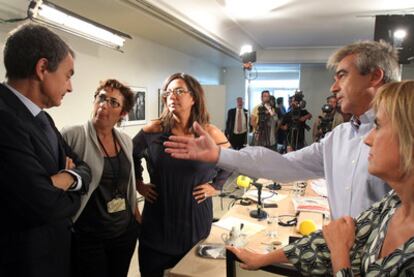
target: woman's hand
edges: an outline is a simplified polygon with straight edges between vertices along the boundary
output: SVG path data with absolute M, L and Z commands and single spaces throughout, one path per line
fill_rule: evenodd
M 240 262 L 240 267 L 247 270 L 256 270 L 263 266 L 262 261 L 265 256 L 265 254 L 261 254 L 255 253 L 245 249 L 238 248 L 231 246 L 226 246 L 227 249 L 235 254 L 242 262 L 241 264 Z
M 332 266 L 335 273 L 343 268 L 347 268 L 351 267 L 349 253 L 354 243 L 355 239 L 355 223 L 353 217 L 346 216 L 331 222 L 323 227 L 323 235 L 329 249 L 331 253 Z
M 204 201 L 209 197 L 211 197 L 217 195 L 217 191 L 216 190 L 213 186 L 208 183 L 204 183 L 206 184 L 199 185 L 193 189 L 193 195 L 198 204 Z
M 151 184 L 144 184 L 143 182 L 137 181 L 137 190 L 143 197 L 144 195 L 145 200 L 149 202 L 150 203 L 154 203 L 157 199 L 158 195 L 156 191 L 155 190 L 155 185 Z

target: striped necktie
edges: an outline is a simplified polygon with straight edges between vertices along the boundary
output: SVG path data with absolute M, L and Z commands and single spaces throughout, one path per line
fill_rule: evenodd
M 237 133 L 240 134 L 242 131 L 242 113 L 241 109 L 238 109 L 237 122 L 237 126 L 236 124 L 237 129 Z

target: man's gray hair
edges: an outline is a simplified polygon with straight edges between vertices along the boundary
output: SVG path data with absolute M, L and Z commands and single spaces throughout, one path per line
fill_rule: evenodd
M 383 82 L 387 83 L 400 80 L 400 74 L 397 50 L 388 43 L 384 41 L 376 42 L 378 41 L 360 41 L 344 46 L 331 55 L 327 63 L 327 68 L 330 69 L 335 70 L 340 62 L 342 60 L 347 56 L 355 54 L 356 56 L 356 66 L 361 74 L 364 75 L 371 73 L 378 68 L 382 69 L 384 73 Z

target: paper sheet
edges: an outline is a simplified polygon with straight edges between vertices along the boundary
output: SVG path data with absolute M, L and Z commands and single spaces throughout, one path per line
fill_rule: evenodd
M 266 228 L 265 227 L 259 224 L 253 223 L 246 220 L 234 217 L 227 217 L 225 218 L 220 220 L 212 224 L 214 225 L 221 228 L 225 229 L 229 231 L 231 230 L 233 226 L 240 226 L 243 222 L 243 228 L 241 232 L 243 234 L 250 236 L 259 232 Z
M 318 195 L 326 197 L 328 196 L 327 189 L 326 180 L 324 179 L 316 179 L 311 181 L 311 187 Z

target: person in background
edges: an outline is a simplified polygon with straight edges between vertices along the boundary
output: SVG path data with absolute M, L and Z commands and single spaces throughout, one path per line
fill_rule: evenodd
M 44 110 L 50 108 L 59 106 L 66 93 L 72 92 L 71 78 L 74 73 L 74 53 L 62 39 L 50 30 L 40 25 L 25 24 L 12 31 L 6 41 L 4 47 L 4 60 L 7 82 L 0 84 L 0 176 L 1 180 L 0 193 L 0 215 L 3 222 L 0 232 L 0 276 L 37 277 L 70 276 L 70 260 L 72 217 L 79 210 L 81 194 L 87 193 L 91 177 L 89 167 L 76 156 L 62 138 L 56 128 L 52 119 Z
M 326 104 L 322 106 L 322 112 L 315 121 L 313 125 L 312 130 L 313 141 L 318 141 L 325 136 L 326 133 L 329 132 L 337 126 L 345 121 L 344 117 L 340 110 L 340 108 L 337 104 L 337 100 L 335 95 L 331 95 L 326 98 Z
M 287 138 L 287 136 L 286 131 L 279 127 L 282 121 L 284 116 L 287 112 L 285 107 L 284 106 L 283 101 L 283 97 L 278 97 L 276 100 L 277 104 L 276 109 L 278 117 L 278 127 L 276 135 L 277 151 L 277 152 L 281 153 L 281 154 L 286 152 Z
M 133 107 L 134 103 L 133 94 L 129 88 L 115 79 L 109 79 L 101 82 L 94 95 L 92 118 L 86 124 L 63 128 L 62 133 L 64 138 L 74 151 L 90 165 L 92 173 L 92 179 L 89 192 L 81 198 L 81 208 L 74 217 L 74 241 L 73 246 L 74 268 L 74 276 L 87 277 L 99 276 L 126 277 L 128 272 L 130 261 L 136 245 L 141 217 L 138 209 L 136 200 L 135 177 L 132 154 L 133 148 L 131 138 L 127 135 L 115 129 L 115 125 L 123 119 Z
M 270 117 L 268 119 L 268 128 L 270 129 L 269 136 L 269 142 L 270 144 L 269 149 L 275 150 L 276 152 L 277 148 L 277 135 L 279 127 L 278 114 L 278 109 L 276 106 L 276 98 L 272 95 L 270 96 L 269 105 L 270 106 L 269 113 Z
M 336 51 L 330 58 L 327 66 L 335 70 L 335 80 L 331 90 L 336 96 L 343 112 L 354 114 L 350 122 L 341 124 L 326 136 L 321 142 L 313 144 L 300 150 L 283 155 L 262 147 L 246 147 L 239 151 L 235 151 L 231 149 L 218 149 L 208 136 L 198 124 L 193 125 L 199 137 L 193 138 L 172 136 L 169 142 L 165 143 L 167 153 L 172 154 L 176 158 L 197 160 L 207 162 L 216 163 L 218 167 L 231 171 L 235 171 L 253 177 L 258 177 L 285 182 L 321 178 L 326 178 L 331 214 L 334 219 L 347 215 L 356 216 L 380 199 L 389 191 L 389 187 L 380 179 L 369 174 L 367 170 L 368 164 L 367 160 L 369 149 L 362 141 L 374 124 L 374 113 L 371 106 L 371 102 L 377 91 L 382 85 L 399 79 L 399 71 L 398 56 L 395 48 L 385 42 L 361 41 L 343 47 Z
M 305 129 L 308 131 L 309 127 L 306 123 L 306 121 L 311 119 L 312 115 L 305 109 L 300 106 L 301 101 L 303 101 L 301 97 L 294 95 L 292 101 L 291 106 L 291 110 L 285 114 L 280 124 L 280 129 L 284 130 L 287 134 L 287 152 L 298 150 L 306 146 L 305 137 Z
M 274 101 L 272 105 L 271 101 L 270 103 L 271 97 L 269 90 L 264 90 L 261 94 L 262 103 L 258 105 L 253 109 L 251 117 L 251 124 L 253 128 L 253 140 L 252 145 L 258 146 L 262 146 L 266 147 L 270 149 L 274 149 L 276 143 L 275 140 L 275 136 L 272 132 L 272 127 L 277 120 L 277 116 Z
M 286 113 L 287 112 L 285 107 L 284 106 L 283 101 L 283 97 L 278 97 L 276 100 L 276 104 L 277 112 L 279 119 L 283 117 Z
M 303 276 L 325 276 L 333 274 L 337 276 L 410 276 L 414 275 L 414 124 L 414 81 L 406 81 L 387 84 L 382 87 L 375 97 L 374 102 L 374 108 L 376 112 L 375 126 L 364 140 L 365 144 L 370 148 L 368 159 L 368 171 L 388 183 L 392 189 L 384 198 L 362 213 L 355 219 L 348 216 L 337 219 L 324 226 L 322 232 L 318 231 L 283 248 L 264 255 L 254 253 L 249 250 L 227 247 L 242 260 L 241 267 L 247 269 L 257 269 L 266 265 L 289 262 L 293 264 Z
M 204 127 L 211 136 L 214 144 L 221 148 L 226 148 L 230 146 L 224 134 L 216 127 L 209 123 L 209 116 L 206 108 L 204 92 L 198 81 L 190 75 L 183 73 L 175 73 L 167 78 L 163 86 L 163 100 L 165 108 L 160 118 L 149 123 L 133 138 L 134 148 L 134 158 L 137 175 L 137 189 L 145 198 L 142 220 L 142 229 L 139 246 L 139 260 L 141 276 L 163 276 L 164 270 L 172 267 L 197 243 L 208 236 L 210 231 L 213 217 L 212 202 L 212 196 L 216 195 L 228 177 L 230 173 L 218 169 L 211 163 L 178 160 L 171 158 L 164 150 L 163 143 L 171 134 L 188 137 L 195 137 L 192 126 L 193 122 L 197 122 Z M 150 177 L 150 184 L 143 184 L 141 158 L 145 158 L 147 167 Z
M 236 102 L 236 108 L 229 109 L 228 111 L 226 125 L 225 134 L 229 141 L 232 146 L 232 148 L 238 150 L 244 147 L 247 142 L 248 120 L 248 110 L 243 108 L 244 101 L 242 97 L 237 97 Z

